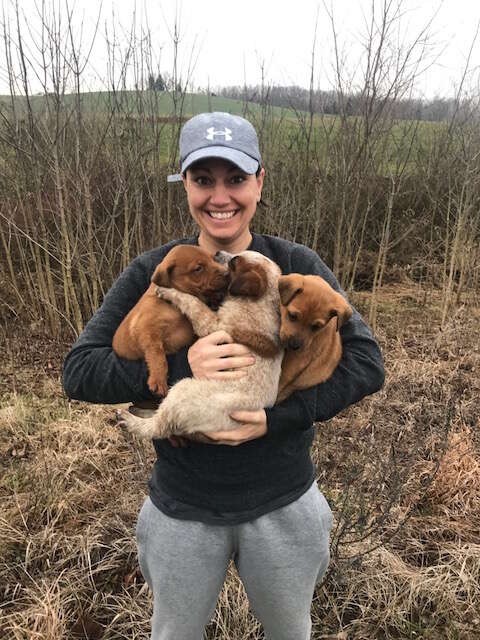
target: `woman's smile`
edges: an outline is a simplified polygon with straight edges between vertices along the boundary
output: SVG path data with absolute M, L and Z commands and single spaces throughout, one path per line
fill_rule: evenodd
M 229 220 L 240 210 L 236 209 L 235 210 L 223 212 L 221 211 L 207 211 L 208 215 L 216 220 Z

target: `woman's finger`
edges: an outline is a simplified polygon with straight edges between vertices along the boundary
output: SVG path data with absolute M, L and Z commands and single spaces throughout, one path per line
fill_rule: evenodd
M 233 369 L 237 369 L 252 366 L 255 362 L 255 356 L 247 356 L 245 357 L 227 357 L 218 359 L 212 361 L 211 366 L 212 369 L 218 371 L 223 371 Z
M 218 345 L 229 343 L 233 343 L 233 338 L 226 331 L 222 330 L 218 330 L 208 335 L 201 339 L 203 342 Z
M 230 417 L 237 422 L 254 425 L 266 423 L 266 416 L 264 408 L 259 410 L 240 410 L 234 411 L 230 413 Z
M 216 356 L 220 358 L 224 357 L 253 355 L 249 348 L 243 345 L 236 343 L 231 343 L 227 344 L 222 344 L 214 347 Z

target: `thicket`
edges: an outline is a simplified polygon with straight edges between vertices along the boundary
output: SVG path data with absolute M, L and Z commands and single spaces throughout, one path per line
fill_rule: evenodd
M 66 327 L 76 334 L 98 306 L 112 281 L 134 256 L 172 238 L 190 234 L 193 229 L 181 186 L 167 184 L 166 175 L 177 170 L 178 136 L 186 114 L 185 100 L 193 79 L 193 62 L 180 74 L 178 61 L 179 33 L 176 24 L 171 36 L 175 63 L 170 75 L 171 114 L 162 113 L 159 107 L 161 92 L 147 88 L 152 77 L 157 77 L 149 32 L 134 25 L 125 45 L 114 32 L 105 39 L 109 62 L 105 93 L 93 95 L 83 92 L 82 83 L 89 54 L 76 39 L 72 11 L 66 20 L 42 6 L 35 58 L 27 51 L 25 18 L 18 12 L 3 21 L 3 36 L 10 95 L 0 101 L 0 274 L 2 292 L 1 321 L 27 318 L 42 322 L 50 333 L 58 334 Z M 429 41 L 428 24 L 400 48 L 395 48 L 395 34 L 402 16 L 398 6 L 385 1 L 366 29 L 361 86 L 356 87 L 359 115 L 350 116 L 349 99 L 352 89 L 342 57 L 337 53 L 335 93 L 339 115 L 315 115 L 316 42 L 312 45 L 310 101 L 305 110 L 273 108 L 268 82 L 263 81 L 258 105 L 244 101 L 241 112 L 257 127 L 267 173 L 264 197 L 269 206 L 259 210 L 253 227 L 258 231 L 277 235 L 310 245 L 328 262 L 345 288 L 372 290 L 369 320 L 375 326 L 376 291 L 386 279 L 409 277 L 424 286 L 425 296 L 433 288 L 442 288 L 441 322 L 445 321 L 453 306 L 480 288 L 480 217 L 478 213 L 480 190 L 480 139 L 476 99 L 465 100 L 462 78 L 449 122 L 431 123 L 396 118 L 396 105 L 411 94 Z M 32 80 L 42 87 L 41 95 L 31 95 Z

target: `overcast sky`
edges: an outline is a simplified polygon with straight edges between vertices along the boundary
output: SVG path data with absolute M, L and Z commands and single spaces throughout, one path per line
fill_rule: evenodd
M 107 59 L 105 41 L 105 28 L 112 36 L 114 22 L 118 39 L 132 28 L 134 10 L 137 24 L 147 24 L 152 36 L 154 55 L 163 71 L 171 71 L 173 50 L 171 36 L 176 10 L 179 16 L 181 39 L 179 50 L 180 64 L 185 75 L 192 49 L 195 54 L 194 86 L 222 86 L 259 83 L 261 76 L 260 68 L 263 62 L 266 82 L 285 85 L 296 84 L 307 87 L 310 79 L 311 55 L 316 19 L 318 13 L 315 74 L 315 87 L 329 89 L 333 78 L 332 66 L 334 54 L 331 26 L 324 3 L 314 0 L 243 0 L 236 2 L 225 0 L 145 0 L 104 0 L 101 12 L 100 27 L 92 52 L 88 71 L 83 74 L 86 89 L 100 89 L 105 80 Z M 416 83 L 416 93 L 421 96 L 452 95 L 461 77 L 480 17 L 480 1 L 472 0 L 403 0 L 402 18 L 395 25 L 392 36 L 406 48 L 437 13 L 429 30 L 430 38 L 422 63 L 427 69 Z M 352 74 L 361 57 L 367 22 L 371 14 L 372 0 L 327 0 L 326 5 L 333 8 L 340 51 L 346 62 L 346 74 Z M 80 38 L 80 25 L 83 21 L 82 51 L 88 49 L 101 3 L 93 0 L 57 0 L 54 4 L 63 14 L 67 6 L 74 6 L 73 19 L 76 36 Z M 36 56 L 30 39 L 38 38 L 35 0 L 19 0 L 21 11 L 28 25 L 24 37 L 33 61 Z M 475 44 L 470 63 L 469 86 L 478 91 L 477 77 L 480 64 L 480 37 Z M 5 59 L 2 46 L 0 57 L 0 93 L 7 93 Z M 12 15 L 11 0 L 2 0 L 6 13 Z M 384 0 L 379 0 L 375 2 L 378 11 Z

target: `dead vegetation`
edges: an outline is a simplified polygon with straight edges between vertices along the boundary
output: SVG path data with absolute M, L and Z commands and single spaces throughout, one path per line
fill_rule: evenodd
M 473 307 L 458 309 L 441 332 L 433 307 L 440 302 L 433 292 L 425 306 L 423 294 L 412 285 L 392 285 L 382 290 L 378 307 L 379 338 L 386 358 L 387 380 L 384 390 L 319 427 L 314 449 L 319 481 L 335 513 L 331 568 L 324 583 L 317 590 L 312 610 L 314 639 L 329 638 L 360 640 L 410 638 L 468 640 L 476 638 L 480 617 L 480 459 L 478 447 L 479 409 L 480 311 Z M 6 640 L 148 639 L 151 597 L 137 570 L 134 528 L 153 458 L 151 446 L 129 439 L 111 423 L 112 408 L 69 403 L 63 398 L 58 377 L 58 357 L 37 376 L 25 353 L 30 349 L 38 372 L 38 351 L 32 343 L 22 352 L 24 365 L 14 370 L 11 364 L 20 354 L 17 341 L 4 352 L 1 365 L 9 370 L 9 389 L 3 387 L 0 415 L 0 523 L 1 589 L 0 636 Z M 261 626 L 248 614 L 248 600 L 232 568 L 219 599 L 216 614 L 205 634 L 208 640 L 262 639 Z M 356 294 L 354 302 L 362 311 L 369 307 L 368 294 Z M 36 382 L 28 389 L 28 376 Z

